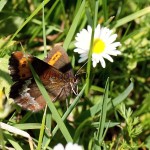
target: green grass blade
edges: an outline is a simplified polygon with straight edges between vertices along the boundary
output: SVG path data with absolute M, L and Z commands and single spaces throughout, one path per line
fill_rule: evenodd
M 117 21 L 117 23 L 115 24 L 113 28 L 117 28 L 133 20 L 142 16 L 150 13 L 150 5 L 149 7 L 142 9 L 132 14 Z
M 93 119 L 92 118 L 88 118 L 88 119 L 83 120 L 83 122 L 81 122 L 79 126 L 76 130 L 74 135 L 74 139 L 73 137 L 75 144 L 77 142 L 78 143 L 80 135 L 84 130 L 84 128 L 92 123 Z
M 46 115 L 47 107 L 46 105 L 43 116 L 42 121 L 40 132 L 38 143 L 38 145 L 37 150 L 41 150 L 42 142 L 44 131 L 45 127 Z
M 105 122 L 105 128 L 110 128 L 114 127 L 118 125 L 120 125 L 120 123 L 116 122 Z M 92 123 L 92 127 L 93 126 L 96 128 L 100 127 L 99 126 L 99 122 L 96 122 Z
M 82 13 L 84 9 L 85 5 L 85 0 L 83 0 L 81 5 L 76 15 L 70 28 L 66 38 L 63 45 L 64 49 L 67 50 L 70 43 L 74 34 L 77 27 L 79 21 Z
M 35 10 L 26 20 L 14 34 L 9 40 L 7 44 L 13 40 L 16 36 L 28 22 L 41 10 L 43 6 L 43 3 L 41 3 Z M 44 2 L 44 6 L 45 5 L 51 0 L 45 0 Z M 4 48 L 5 48 L 5 45 L 1 46 Z M 7 45 L 6 44 L 6 46 L 7 46 Z M 3 52 L 2 51 L 2 53 L 3 53 Z
M 133 89 L 134 87 L 133 82 L 130 83 L 130 84 L 124 92 L 123 92 L 118 96 L 108 103 L 108 108 L 107 109 L 109 110 L 113 108 L 115 106 L 116 106 L 122 102 L 123 102 L 123 99 L 124 101 Z M 112 103 L 113 101 L 113 105 L 112 107 Z
M 23 150 L 16 140 L 11 136 L 13 135 L 8 134 L 4 134 L 4 135 L 6 138 L 12 145 L 16 150 Z
M 48 56 L 47 55 L 46 46 L 46 36 L 45 25 L 45 21 L 44 8 L 44 0 L 43 2 L 43 7 L 42 11 L 43 9 L 42 14 L 42 24 L 43 30 L 43 34 L 44 48 L 44 57 Z
M 45 16 L 45 20 L 46 22 L 49 18 L 51 14 L 57 5 L 59 1 L 60 0 L 56 0 L 50 9 L 45 15 L 47 16 Z M 30 39 L 29 42 L 30 44 L 32 42 L 34 38 L 38 35 L 42 28 L 42 23 L 37 29 Z
M 109 77 L 106 82 L 104 95 L 102 103 L 102 109 L 100 117 L 99 126 L 98 133 L 97 134 L 97 138 L 99 142 L 100 146 L 103 140 L 102 136 L 103 138 L 103 136 L 105 124 L 107 111 L 108 96 L 109 88 Z
M 56 121 L 63 135 L 67 142 L 72 142 L 73 140 L 70 134 L 61 118 L 56 109 L 52 101 L 51 101 L 49 96 L 38 76 L 35 72 L 32 66 L 30 65 L 31 70 L 34 77 L 35 81 L 43 96 L 45 100 L 46 101 L 49 108 L 52 114 L 53 119 Z
M 103 13 L 104 15 L 105 21 L 109 20 L 108 19 L 108 9 L 107 0 L 102 0 Z
M 60 0 L 61 8 L 62 12 L 64 17 L 63 18 L 66 25 L 67 25 L 67 20 L 66 16 L 65 7 L 63 1 L 64 0 Z
M 46 126 L 45 124 L 46 128 L 45 133 L 43 139 L 42 147 L 43 149 L 47 149 L 48 144 L 49 145 L 51 137 L 51 132 L 52 120 L 52 116 L 49 110 L 47 110 L 46 119 Z
M 78 95 L 72 103 L 64 114 L 62 118 L 63 121 L 66 119 L 75 107 L 80 99 L 81 95 L 82 96 L 86 86 L 86 84 L 85 84 L 82 89 Z M 58 125 L 57 125 L 52 132 L 52 135 L 55 135 L 58 129 Z M 47 143 L 44 148 L 45 150 L 49 144 L 51 139 L 50 138 L 47 142 Z
M 25 123 L 21 124 L 17 124 L 13 125 L 15 127 L 22 130 L 36 129 L 40 129 L 41 128 L 41 124 L 39 123 Z
M 1 11 L 6 4 L 7 2 L 7 0 L 1 0 L 0 3 L 0 13 Z
M 1 138 L 0 143 L 0 148 L 2 148 L 2 150 L 5 150 L 5 145 L 4 140 L 3 131 L 0 126 L 0 140 Z
M 108 109 L 109 111 L 112 107 L 112 103 L 113 102 L 113 106 L 115 106 L 124 101 L 133 89 L 133 84 L 132 81 L 128 87 L 127 87 L 125 91 L 120 94 L 116 98 L 112 100 L 112 102 L 109 103 L 108 104 L 107 110 Z M 100 111 L 101 111 L 101 107 L 98 107 L 102 105 L 101 102 L 97 104 L 92 107 L 88 110 L 87 110 L 81 114 L 79 118 L 76 120 L 79 122 L 86 118 L 91 117 L 92 117 L 97 113 Z

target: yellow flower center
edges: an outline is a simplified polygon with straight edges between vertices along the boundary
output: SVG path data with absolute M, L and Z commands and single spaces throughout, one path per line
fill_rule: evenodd
M 92 47 L 92 52 L 98 54 L 103 52 L 105 48 L 106 45 L 105 44 L 102 40 L 97 38 L 98 39 L 94 39 L 93 48 Z

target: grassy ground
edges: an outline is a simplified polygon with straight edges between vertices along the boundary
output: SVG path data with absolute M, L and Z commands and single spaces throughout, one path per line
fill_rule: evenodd
M 0 121 L 17 128 L 28 132 L 33 139 L 35 149 L 52 149 L 56 144 L 61 143 L 64 145 L 70 141 L 82 145 L 85 150 L 114 149 L 120 150 L 125 149 L 150 149 L 150 57 L 150 14 L 150 1 L 144 0 L 122 1 L 116 0 L 112 1 L 80 0 L 76 1 L 58 0 L 45 0 L 45 4 L 37 0 L 31 1 L 14 0 L 10 1 L 0 0 L 0 117 Z M 94 26 L 98 23 L 113 30 L 118 36 L 117 40 L 123 45 L 118 48 L 121 52 L 121 56 L 113 57 L 114 63 L 106 61 L 106 67 L 105 69 L 99 64 L 94 68 L 88 64 L 83 67 L 83 71 L 88 73 L 87 78 L 83 76 L 80 80 L 79 87 L 79 96 L 72 95 L 70 99 L 71 103 L 67 110 L 66 103 L 57 101 L 54 103 L 51 102 L 43 86 L 39 85 L 40 90 L 45 98 L 48 105 L 47 110 L 34 113 L 23 110 L 18 106 L 14 105 L 12 100 L 8 98 L 10 86 L 13 84 L 8 73 L 8 60 L 11 53 L 17 50 L 22 50 L 21 43 L 25 51 L 43 60 L 45 53 L 44 49 L 48 50 L 56 44 L 61 44 L 66 50 L 70 58 L 75 73 L 83 64 L 78 63 L 79 55 L 74 52 L 75 35 L 88 25 Z M 13 147 L 18 150 L 30 149 L 27 140 L 21 136 L 18 136 L 4 130 L 0 130 L 0 144 L 4 150 L 7 147 Z M 3 95 L 6 95 L 6 101 L 4 101 Z

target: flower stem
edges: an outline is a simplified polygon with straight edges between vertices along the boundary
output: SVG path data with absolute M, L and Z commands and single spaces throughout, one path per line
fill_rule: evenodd
M 94 34 L 94 30 L 92 27 L 92 32 L 91 39 L 90 48 L 88 56 L 87 70 L 87 74 L 86 83 L 87 85 L 85 91 L 86 97 L 88 95 L 90 83 L 90 79 L 91 67 L 91 60 L 92 52 L 93 42 Z
M 93 42 L 94 36 L 94 32 L 96 25 L 97 21 L 98 7 L 98 3 L 100 2 L 96 1 L 95 6 L 95 10 L 93 18 L 94 18 L 93 21 L 94 19 L 92 26 L 92 33 L 91 37 L 90 48 L 88 56 L 87 71 L 86 85 L 87 84 L 85 91 L 85 95 L 87 96 L 89 91 L 90 81 L 91 66 L 91 62 L 92 52 Z

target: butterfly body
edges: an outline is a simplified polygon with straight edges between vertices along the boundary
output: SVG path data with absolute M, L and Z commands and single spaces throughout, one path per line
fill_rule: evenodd
M 33 111 L 38 111 L 44 108 L 46 104 L 46 103 L 41 93 L 36 84 L 30 69 L 29 64 L 30 63 L 39 77 L 48 93 L 49 93 L 50 99 L 54 101 L 57 99 L 61 100 L 65 100 L 72 92 L 76 91 L 77 81 L 76 77 L 73 74 L 71 65 L 67 54 L 62 47 L 58 46 L 57 46 L 52 49 L 52 50 L 44 60 L 44 61 L 30 55 L 26 55 L 19 51 L 12 53 L 12 54 L 9 60 L 9 68 L 12 79 L 15 83 L 12 86 L 10 92 L 10 98 L 13 98 L 17 104 L 21 106 L 22 108 Z

